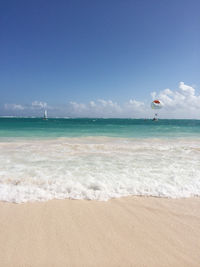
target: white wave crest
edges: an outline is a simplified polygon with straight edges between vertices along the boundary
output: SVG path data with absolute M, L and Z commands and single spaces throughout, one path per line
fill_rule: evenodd
M 139 195 L 165 197 L 170 197 L 174 198 L 181 197 L 200 196 L 200 140 L 185 140 L 181 139 L 173 140 L 150 139 L 146 140 L 122 139 L 99 137 L 95 138 L 67 138 L 44 141 L 45 140 L 25 141 L 0 142 L 0 200 L 19 203 L 30 201 L 42 201 L 56 198 L 59 199 L 70 198 L 74 199 L 109 200 L 107 199 L 131 195 Z

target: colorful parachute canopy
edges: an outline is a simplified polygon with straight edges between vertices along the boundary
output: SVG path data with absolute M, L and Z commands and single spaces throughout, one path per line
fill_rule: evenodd
M 151 108 L 154 109 L 161 109 L 162 107 L 162 103 L 158 100 L 154 100 L 151 104 Z

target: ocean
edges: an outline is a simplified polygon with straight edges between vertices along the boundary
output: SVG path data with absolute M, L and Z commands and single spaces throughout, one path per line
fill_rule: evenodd
M 103 200 L 133 195 L 138 196 L 148 196 L 178 198 L 200 196 L 200 120 L 161 120 L 156 121 L 139 119 L 67 119 L 51 118 L 47 120 L 40 118 L 0 118 L 0 200 L 5 201 L 19 203 L 31 201 L 44 201 L 52 199 L 63 199 L 67 198 L 74 199 Z

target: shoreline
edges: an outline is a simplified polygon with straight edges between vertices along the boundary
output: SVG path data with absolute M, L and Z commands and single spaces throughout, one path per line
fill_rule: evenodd
M 112 199 L 106 202 L 91 200 L 50 200 L 46 202 L 37 202 L 17 204 L 16 203 L 0 202 L 0 257 L 2 266 L 60 266 L 146 266 L 150 267 L 163 266 L 199 266 L 200 258 L 200 197 L 191 198 L 175 199 L 151 197 L 124 197 L 117 199 Z

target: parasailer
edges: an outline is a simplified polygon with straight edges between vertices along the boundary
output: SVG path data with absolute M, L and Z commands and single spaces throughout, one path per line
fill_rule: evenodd
M 151 104 L 151 108 L 154 109 L 161 109 L 162 108 L 162 104 L 160 100 L 154 100 Z M 158 119 L 158 113 L 155 113 L 155 115 L 153 119 L 155 121 L 159 120 Z

